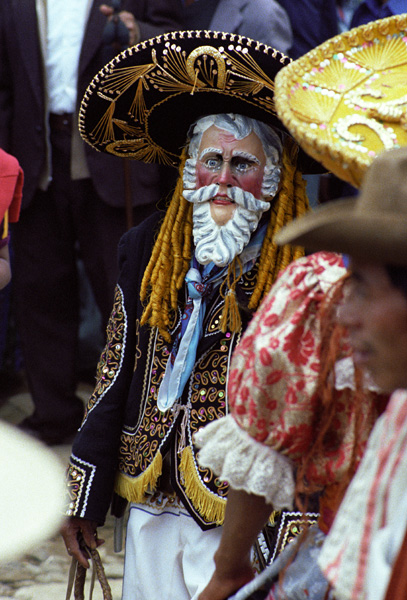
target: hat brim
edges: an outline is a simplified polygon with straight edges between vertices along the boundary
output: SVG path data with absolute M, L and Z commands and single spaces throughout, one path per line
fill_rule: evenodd
M 407 14 L 401 14 L 360 26 L 330 39 L 285 67 L 277 74 L 275 82 L 275 103 L 278 115 L 288 130 L 304 150 L 334 174 L 356 187 L 360 187 L 366 172 L 374 158 L 386 150 L 407 145 L 406 113 L 407 109 Z
M 52 451 L 32 438 L 19 431 L 16 427 L 0 422 L 0 476 L 2 483 L 0 491 L 0 509 L 2 516 L 0 523 L 0 562 L 4 563 L 22 556 L 31 548 L 55 534 L 63 518 L 64 500 L 64 469 Z
M 279 245 L 289 244 L 303 247 L 309 251 L 331 251 L 349 255 L 354 258 L 385 264 L 407 264 L 407 239 L 405 233 L 407 229 L 407 218 L 402 215 L 387 215 L 383 213 L 367 213 L 358 211 L 355 197 L 342 199 L 320 207 L 288 224 L 275 235 L 275 242 Z
M 277 115 L 274 104 L 274 80 L 276 73 L 292 60 L 273 48 L 245 37 L 223 32 L 201 31 L 177 31 L 153 38 L 124 51 L 104 67 L 90 83 L 81 104 L 79 115 L 79 130 L 84 140 L 98 150 L 127 158 L 176 166 L 186 142 L 189 128 L 196 119 L 209 114 L 238 113 L 257 119 L 286 133 L 287 131 Z M 305 172 L 323 172 L 324 168 L 302 153 L 298 160 L 300 168 Z

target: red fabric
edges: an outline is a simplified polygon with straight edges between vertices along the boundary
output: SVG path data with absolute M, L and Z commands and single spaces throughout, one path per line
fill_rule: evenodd
M 9 222 L 17 222 L 19 218 L 22 197 L 23 185 L 23 172 L 16 158 L 0 149 L 0 223 L 2 222 L 6 211 L 9 210 Z
M 321 301 L 346 271 L 339 255 L 320 252 L 292 263 L 280 277 L 264 301 L 251 322 L 234 354 L 229 376 L 229 396 L 232 414 L 238 425 L 256 440 L 287 456 L 297 465 L 301 464 L 302 457 L 308 453 L 313 440 L 313 420 L 319 400 L 316 393 L 317 376 L 320 368 L 320 335 L 318 313 Z M 336 421 L 330 434 L 332 438 L 332 451 L 311 462 L 306 473 L 308 480 L 323 487 L 340 481 L 348 472 L 355 445 L 357 460 L 361 457 L 369 434 L 378 415 L 374 396 L 366 393 L 361 410 L 361 436 L 355 440 L 356 414 L 351 388 L 336 389 L 339 408 Z M 337 358 L 345 358 L 350 355 L 346 340 L 343 340 L 342 354 Z M 349 385 L 353 384 L 353 373 L 349 380 Z

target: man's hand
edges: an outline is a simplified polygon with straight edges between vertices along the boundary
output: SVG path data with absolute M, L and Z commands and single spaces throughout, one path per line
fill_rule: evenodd
M 86 568 L 89 568 L 89 562 L 87 557 L 80 548 L 79 543 L 80 535 L 82 537 L 86 545 L 91 549 L 95 549 L 104 543 L 104 540 L 98 538 L 97 529 L 97 523 L 86 519 L 75 517 L 68 517 L 61 528 L 61 532 L 68 554 L 77 559 L 80 564 Z
M 136 44 L 140 41 L 140 30 L 137 22 L 133 14 L 127 11 L 122 11 L 117 15 L 126 27 L 129 33 L 129 45 L 132 46 Z M 100 5 L 100 10 L 104 15 L 110 19 L 112 18 L 114 12 L 113 8 L 105 4 Z
M 211 579 L 206 587 L 199 596 L 197 600 L 225 600 L 234 593 L 238 591 L 241 587 L 253 579 L 254 576 L 252 567 L 249 560 L 248 564 L 242 565 L 233 576 L 222 573 L 222 569 L 216 569 Z

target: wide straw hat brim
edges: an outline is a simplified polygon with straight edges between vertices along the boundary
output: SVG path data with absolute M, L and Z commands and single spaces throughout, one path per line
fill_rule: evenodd
M 407 265 L 407 146 L 381 153 L 374 161 L 365 176 L 359 196 L 335 201 L 321 206 L 310 213 L 290 223 L 276 234 L 275 240 L 278 245 L 289 244 L 302 246 L 310 251 L 325 250 L 343 253 L 372 262 L 392 264 Z
M 97 74 L 89 85 L 81 104 L 79 115 L 79 130 L 84 140 L 98 150 L 122 157 L 177 166 L 191 125 L 201 116 L 222 113 L 239 113 L 261 121 L 287 133 L 276 113 L 274 103 L 274 80 L 276 73 L 292 60 L 273 48 L 245 37 L 229 33 L 206 31 L 180 31 L 158 36 L 123 51 Z M 322 167 L 302 153 L 299 161 L 304 172 L 323 171 Z
M 406 116 L 407 112 L 407 14 L 403 14 L 370 23 L 351 30 L 329 40 L 285 67 L 277 74 L 275 82 L 275 104 L 279 118 L 304 150 L 340 178 L 359 188 L 368 168 L 376 156 L 384 151 L 407 144 Z
M 331 251 L 349 255 L 362 260 L 387 264 L 407 265 L 407 216 L 394 214 L 388 215 L 379 212 L 367 214 L 358 210 L 357 200 L 353 198 L 345 198 L 317 208 L 312 212 L 290 223 L 275 235 L 275 240 L 278 245 L 291 244 L 305 247 L 309 251 Z
M 0 511 L 2 516 L 0 520 L 0 563 L 4 563 L 18 558 L 56 533 L 63 517 L 65 499 L 64 488 L 64 469 L 52 451 L 42 444 L 18 430 L 16 427 L 0 422 L 0 479 L 2 483 L 0 491 Z

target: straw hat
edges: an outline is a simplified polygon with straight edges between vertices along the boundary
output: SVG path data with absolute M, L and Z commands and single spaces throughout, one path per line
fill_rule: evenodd
M 370 261 L 388 264 L 407 265 L 407 148 L 403 147 L 380 154 L 374 161 L 363 182 L 360 195 L 356 198 L 338 200 L 322 206 L 311 213 L 292 222 L 278 232 L 274 239 L 278 245 L 293 244 L 303 246 L 311 251 L 325 250 L 339 252 Z
M 65 503 L 64 480 L 65 482 L 64 470 L 53 452 L 39 442 L 23 433 L 13 426 L 0 422 L 0 508 L 1 515 L 0 524 L 0 562 L 4 563 L 19 557 L 31 548 L 55 534 L 61 522 Z
M 383 151 L 407 145 L 407 13 L 376 21 L 348 31 L 329 40 L 284 68 L 277 74 L 275 82 L 275 103 L 278 115 L 285 126 L 306 152 L 339 177 L 357 187 L 361 184 L 364 175 L 375 157 Z
M 274 77 L 279 70 L 292 60 L 270 46 L 236 34 L 207 31 L 176 31 L 150 39 L 122 52 L 102 69 L 90 83 L 81 104 L 79 115 L 79 130 L 84 140 L 98 150 L 119 156 L 147 162 L 159 162 L 169 165 L 177 165 L 191 124 L 201 116 L 222 113 L 240 113 L 287 132 L 276 114 L 274 103 Z M 314 171 L 316 166 L 313 160 L 301 154 L 300 168 L 304 171 Z

